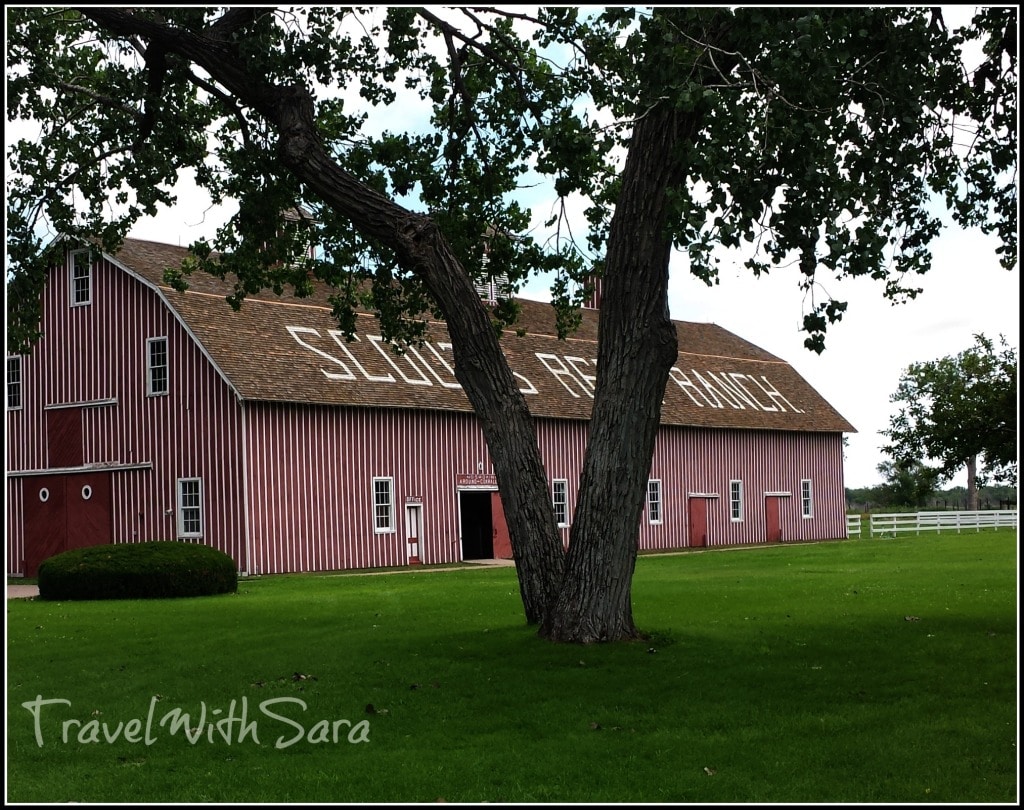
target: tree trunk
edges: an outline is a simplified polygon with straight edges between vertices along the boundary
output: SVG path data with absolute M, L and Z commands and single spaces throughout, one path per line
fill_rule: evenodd
M 966 462 L 967 472 L 966 505 L 966 511 L 978 511 L 979 495 L 977 485 L 977 455 L 969 457 Z
M 322 200 L 348 217 L 361 232 L 392 247 L 404 266 L 421 278 L 445 317 L 455 360 L 455 373 L 477 415 L 490 452 L 503 501 L 527 623 L 543 624 L 556 597 L 563 570 L 564 558 L 532 418 L 502 350 L 493 323 L 470 278 L 431 219 L 407 211 L 360 183 L 339 168 L 317 144 L 311 144 L 307 137 L 289 138 L 282 126 L 281 158 Z
M 671 238 L 667 235 L 668 191 L 680 178 L 676 148 L 695 122 L 662 101 L 635 125 L 610 231 L 605 270 L 602 281 L 597 377 L 590 433 L 568 553 L 564 581 L 550 624 L 541 628 L 542 634 L 555 641 L 584 643 L 630 639 L 639 636 L 631 610 L 631 585 L 636 559 L 639 523 L 646 497 L 650 466 L 669 369 L 677 359 L 677 334 L 669 315 L 667 292 Z

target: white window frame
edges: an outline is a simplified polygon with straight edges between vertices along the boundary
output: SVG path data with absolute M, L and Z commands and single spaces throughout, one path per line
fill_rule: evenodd
M 733 522 L 743 522 L 744 516 L 743 482 L 739 479 L 733 479 L 729 481 L 730 503 L 730 520 Z
M 652 525 L 659 525 L 663 523 L 662 512 L 662 483 L 661 479 L 649 479 L 647 486 L 646 506 L 647 506 L 648 523 Z
M 177 478 L 176 495 L 176 511 L 177 535 L 179 539 L 199 539 L 203 537 L 204 527 L 203 490 L 202 479 L 197 477 Z M 190 485 L 194 485 L 194 490 L 185 491 Z
M 373 525 L 375 534 L 387 534 L 396 532 L 395 516 L 394 477 L 373 477 L 372 482 Z M 379 495 L 387 496 L 385 500 L 378 500 Z M 378 484 L 384 485 L 378 489 Z
M 74 307 L 91 305 L 92 301 L 93 273 L 90 251 L 88 249 L 69 251 L 69 298 L 70 306 Z M 84 299 L 79 299 L 79 286 L 77 281 L 84 281 L 83 287 L 85 294 Z M 81 276 L 75 275 L 82 264 L 85 269 L 85 274 Z
M 22 370 L 23 366 L 21 356 L 7 356 L 7 410 L 21 410 L 23 406 L 22 389 Z
M 553 479 L 552 484 L 552 502 L 558 528 L 569 527 L 568 479 Z
M 146 339 L 146 396 L 165 396 L 169 394 L 169 353 L 168 338 L 163 336 Z M 153 347 L 161 343 L 163 344 L 163 366 L 158 366 L 153 364 Z M 161 368 L 164 373 L 162 390 L 158 390 L 155 386 L 154 370 Z
M 805 519 L 813 519 L 814 515 L 813 498 L 813 487 L 811 479 L 801 479 L 801 505 L 802 517 Z

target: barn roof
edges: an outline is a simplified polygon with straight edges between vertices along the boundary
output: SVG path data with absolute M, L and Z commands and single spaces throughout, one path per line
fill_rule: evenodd
M 243 400 L 355 406 L 424 408 L 463 411 L 473 410 L 452 372 L 453 362 L 446 326 L 441 322 L 430 322 L 425 344 L 397 357 L 381 339 L 379 325 L 373 314 L 361 314 L 357 320 L 357 341 L 346 342 L 332 316 L 325 286 L 306 299 L 264 292 L 248 296 L 237 313 L 224 302 L 233 284 L 202 273 L 191 275 L 187 292 L 174 291 L 163 279 L 165 268 L 179 266 L 187 249 L 144 240 L 127 239 L 113 261 L 159 292 Z M 806 431 L 855 432 L 854 428 L 786 362 L 715 324 L 676 322 L 680 352 L 669 381 L 662 411 L 662 424 L 709 427 Z M 500 342 L 535 417 L 589 419 L 597 354 L 598 311 L 584 309 L 582 325 L 572 337 L 561 341 L 556 334 L 553 308 L 548 304 L 521 299 L 521 317 L 513 330 L 505 331 Z

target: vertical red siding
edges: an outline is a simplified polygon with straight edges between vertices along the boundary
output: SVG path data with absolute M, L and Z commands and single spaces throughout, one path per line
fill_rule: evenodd
M 845 538 L 845 495 L 842 470 L 842 434 L 725 430 L 709 430 L 663 427 L 656 444 L 651 477 L 663 480 L 663 524 L 651 526 L 645 513 L 641 526 L 640 547 L 648 550 L 690 545 L 685 535 L 687 494 L 694 492 L 719 495 L 708 499 L 709 545 L 724 545 L 767 541 L 763 499 L 766 492 L 790 492 L 790 497 L 782 499 L 780 514 L 783 541 Z M 736 479 L 743 481 L 744 516 L 742 522 L 730 520 L 729 481 Z M 800 483 L 803 478 L 813 481 L 814 519 L 801 518 Z
M 405 497 L 422 497 L 423 525 L 419 557 L 424 564 L 460 560 L 456 474 L 477 472 L 479 463 L 490 473 L 490 458 L 475 418 L 469 414 L 382 409 L 338 409 L 312 406 L 251 403 L 246 406 L 249 497 L 248 515 L 253 573 L 262 573 L 403 565 L 407 562 L 404 511 Z M 373 523 L 372 481 L 376 477 L 393 478 L 394 532 L 377 533 Z
M 458 475 L 494 472 L 476 417 L 468 413 L 386 409 L 334 408 L 299 404 L 241 403 L 153 288 L 103 261 L 93 271 L 93 304 L 68 307 L 68 273 L 59 267 L 44 291 L 44 338 L 22 362 L 22 409 L 7 412 L 7 463 L 9 472 L 47 469 L 46 406 L 77 404 L 81 407 L 82 462 L 86 465 L 145 465 L 112 472 L 113 541 L 122 542 L 175 538 L 176 480 L 181 477 L 202 478 L 204 542 L 223 549 L 251 574 L 406 565 L 405 498 L 421 498 L 423 519 L 419 558 L 427 564 L 460 560 Z M 766 542 L 764 493 L 790 492 L 780 503 L 782 541 L 845 537 L 841 435 L 665 427 L 658 436 L 650 476 L 662 482 L 662 523 L 651 525 L 645 508 L 637 537 L 640 549 L 688 547 L 687 500 L 690 493 L 718 494 L 706 502 L 709 545 Z M 539 419 L 535 431 L 549 480 L 566 479 L 572 520 L 589 428 L 580 421 Z M 7 554 L 14 574 L 24 556 L 21 478 L 8 476 Z M 155 336 L 168 338 L 169 395 L 146 397 L 146 340 Z M 375 532 L 372 482 L 375 477 L 393 478 L 394 531 Z M 729 480 L 743 481 L 744 520 L 729 520 Z M 813 481 L 814 519 L 801 518 L 800 480 Z
M 203 542 L 221 548 L 242 564 L 244 553 L 240 482 L 240 410 L 234 395 L 155 291 L 104 260 L 94 267 L 92 304 L 78 307 L 68 306 L 68 273 L 63 267 L 54 270 L 44 291 L 42 339 L 22 362 L 23 409 L 7 412 L 8 471 L 47 470 L 46 406 L 81 403 L 81 460 L 84 465 L 152 465 L 146 469 L 113 471 L 112 498 L 114 543 L 175 538 L 176 481 L 180 477 L 203 478 L 205 536 Z M 146 397 L 146 339 L 152 337 L 168 337 L 170 391 L 167 396 Z M 8 521 L 8 554 L 10 573 L 22 573 L 18 566 L 24 555 L 21 507 L 21 488 L 17 478 L 8 477 L 8 509 L 17 504 Z
M 708 500 L 709 545 L 724 545 L 765 541 L 766 535 L 763 505 L 764 492 L 791 491 L 782 508 L 783 540 L 831 539 L 845 537 L 845 495 L 842 472 L 842 435 L 742 430 L 711 430 L 668 426 L 662 429 L 656 442 L 650 478 L 662 481 L 662 523 L 651 524 L 645 507 L 639 529 L 639 547 L 643 549 L 668 549 L 688 546 L 686 494 L 696 492 L 720 496 Z M 549 479 L 568 479 L 570 516 L 575 507 L 580 473 L 585 452 L 588 426 L 580 422 L 538 420 L 538 438 Z M 732 522 L 729 511 L 729 480 L 743 480 L 744 520 Z M 812 479 L 814 492 L 814 520 L 804 520 L 800 514 L 800 479 Z M 568 542 L 569 528 L 564 528 L 563 537 Z
M 24 546 L 24 518 L 22 506 L 23 478 L 8 478 L 6 487 L 7 499 L 5 507 L 6 515 L 6 549 L 8 573 L 23 574 Z
M 537 420 L 537 436 L 549 483 L 549 494 L 551 490 L 550 482 L 555 479 L 567 479 L 569 517 L 571 525 L 577 503 L 579 476 L 582 470 L 589 432 L 589 423 L 572 421 Z M 570 526 L 560 529 L 564 546 L 568 546 L 570 531 Z

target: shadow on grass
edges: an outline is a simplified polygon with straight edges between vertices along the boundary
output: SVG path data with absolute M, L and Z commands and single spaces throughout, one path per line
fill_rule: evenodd
M 905 802 L 1007 802 L 1016 792 L 1016 660 L 1015 575 L 995 547 L 951 545 L 936 562 L 935 548 L 807 551 L 777 555 L 705 555 L 638 567 L 634 610 L 651 638 L 638 643 L 587 646 L 550 644 L 523 623 L 514 572 L 494 570 L 319 580 L 268 579 L 241 585 L 239 595 L 136 603 L 10 604 L 8 610 L 8 798 L 13 801 L 338 802 Z M 157 694 L 159 712 L 228 709 L 244 699 L 261 738 L 225 743 L 215 735 L 193 742 L 161 725 L 153 745 L 97 742 L 59 741 L 63 720 L 120 722 L 143 716 Z M 325 742 L 313 730 L 321 720 L 367 721 L 369 743 Z M 72 701 L 48 708 L 43 723 L 48 745 L 36 746 L 30 713 L 21 705 L 39 695 Z M 284 699 L 280 710 L 302 727 L 301 739 L 281 748 L 275 743 L 296 733 L 293 724 L 259 713 L 262 701 Z

